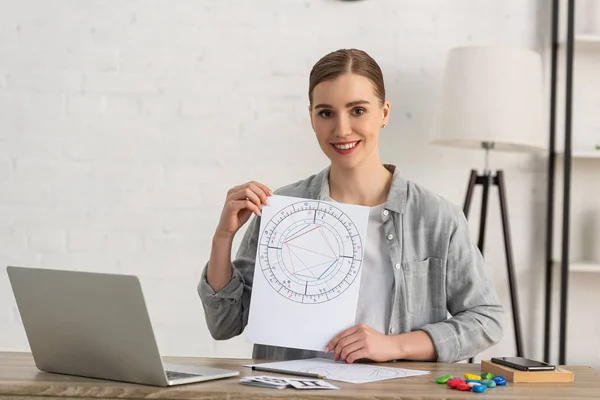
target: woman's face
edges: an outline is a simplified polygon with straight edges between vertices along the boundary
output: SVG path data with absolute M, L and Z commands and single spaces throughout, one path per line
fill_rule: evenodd
M 381 100 L 376 96 L 373 84 L 368 78 L 354 74 L 344 74 L 335 79 L 319 83 L 312 91 L 313 103 L 309 110 L 312 125 L 321 148 L 334 165 L 344 168 L 354 168 L 373 156 L 378 157 L 378 138 L 380 128 L 388 122 L 390 105 L 387 101 L 381 106 Z

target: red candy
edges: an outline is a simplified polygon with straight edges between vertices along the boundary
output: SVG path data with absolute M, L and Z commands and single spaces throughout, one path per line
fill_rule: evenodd
M 460 383 L 455 389 L 462 391 L 471 391 L 471 386 L 465 383 L 465 384 Z
M 456 389 L 459 385 L 463 385 L 466 384 L 465 380 L 458 378 L 453 378 L 447 381 L 447 385 L 451 388 Z

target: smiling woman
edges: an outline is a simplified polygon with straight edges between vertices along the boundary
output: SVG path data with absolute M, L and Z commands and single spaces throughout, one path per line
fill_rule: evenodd
M 403 178 L 395 166 L 382 163 L 379 156 L 379 131 L 388 124 L 391 107 L 386 99 L 383 75 L 379 66 L 366 52 L 355 49 L 342 49 L 326 55 L 314 65 L 309 78 L 309 111 L 311 124 L 321 149 L 330 160 L 330 166 L 312 176 L 278 189 L 275 194 L 368 206 L 370 211 L 355 325 L 332 338 L 322 352 L 261 345 L 255 345 L 253 357 L 264 359 L 296 359 L 314 357 L 330 357 L 351 363 L 357 360 L 387 361 L 401 359 L 452 362 L 472 357 L 500 340 L 502 333 L 501 319 L 503 311 L 490 280 L 484 271 L 482 255 L 471 240 L 467 223 L 461 209 L 419 185 Z M 266 184 L 252 181 L 230 189 L 214 236 L 210 258 L 203 271 L 198 288 L 209 330 L 215 339 L 223 340 L 239 335 L 247 325 L 262 207 L 273 192 Z M 255 214 L 235 258 L 231 259 L 232 242 L 236 232 Z

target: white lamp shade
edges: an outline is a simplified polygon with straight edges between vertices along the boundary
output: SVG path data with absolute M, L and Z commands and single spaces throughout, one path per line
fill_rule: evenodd
M 492 143 L 495 150 L 516 151 L 539 151 L 547 147 L 543 116 L 544 104 L 542 82 L 542 67 L 541 58 L 538 53 L 523 49 L 495 46 L 485 47 L 462 47 L 451 50 L 448 57 L 442 87 L 441 99 L 433 122 L 430 143 L 459 147 L 482 148 L 483 143 Z

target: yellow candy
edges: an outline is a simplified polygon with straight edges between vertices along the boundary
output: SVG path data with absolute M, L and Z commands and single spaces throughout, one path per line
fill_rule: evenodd
M 471 374 L 465 373 L 464 375 L 465 379 L 475 380 L 479 380 L 481 379 L 480 375 Z

